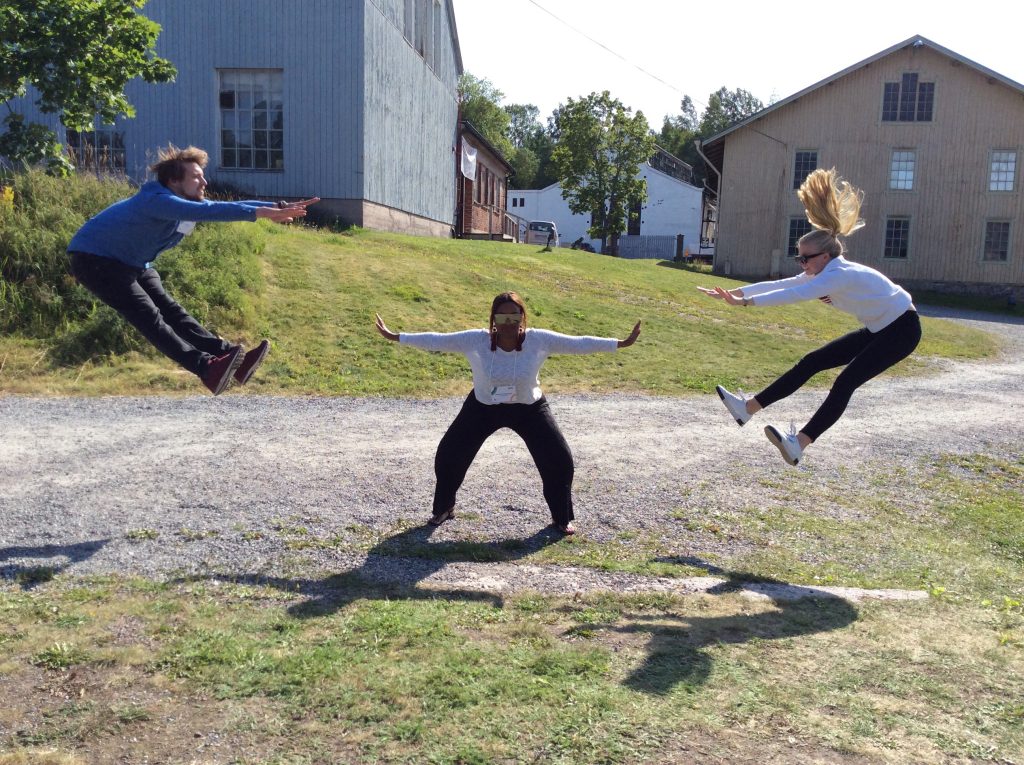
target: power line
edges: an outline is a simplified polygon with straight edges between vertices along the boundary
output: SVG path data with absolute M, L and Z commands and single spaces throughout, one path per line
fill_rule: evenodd
M 681 89 L 652 73 L 613 50 L 606 45 L 582 31 L 541 5 L 535 0 L 526 0 L 530 3 L 572 31 L 638 70 L 644 74 L 683 96 L 688 95 Z M 691 100 L 697 103 L 691 96 Z

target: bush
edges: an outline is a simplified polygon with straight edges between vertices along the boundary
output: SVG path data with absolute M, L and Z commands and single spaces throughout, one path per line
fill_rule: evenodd
M 52 339 L 50 358 L 58 364 L 75 364 L 92 357 L 138 350 L 150 350 L 148 344 L 112 310 L 96 300 L 69 275 L 66 245 L 84 221 L 109 205 L 134 193 L 135 189 L 124 180 L 102 179 L 84 175 L 59 180 L 34 170 L 14 175 L 6 184 L 14 187 L 13 203 L 0 204 L 0 332 Z M 222 331 L 245 332 L 255 321 L 255 301 L 263 290 L 259 256 L 265 246 L 264 228 L 246 223 L 220 224 L 201 224 L 179 246 L 160 257 L 159 270 L 169 292 L 202 323 Z

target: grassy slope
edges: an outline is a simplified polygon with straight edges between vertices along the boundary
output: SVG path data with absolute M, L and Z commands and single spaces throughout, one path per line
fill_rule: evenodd
M 544 368 L 546 390 L 632 391 L 668 395 L 710 391 L 717 382 L 755 389 L 790 366 L 803 352 L 856 326 L 850 317 L 817 303 L 774 309 L 736 309 L 700 295 L 695 285 L 739 283 L 651 261 L 626 261 L 567 250 L 545 253 L 532 246 L 408 237 L 364 231 L 348 234 L 271 227 L 265 265 L 268 288 L 257 310 L 255 334 L 270 336 L 274 351 L 248 392 L 297 394 L 433 396 L 461 393 L 467 389 L 468 369 L 462 357 L 423 353 L 384 342 L 372 328 L 373 314 L 378 311 L 396 331 L 451 331 L 484 325 L 491 297 L 510 288 L 526 297 L 532 325 L 569 333 L 625 337 L 638 318 L 645 323 L 639 344 L 616 357 L 555 357 Z M 91 361 L 78 368 L 51 368 L 43 345 L 15 338 L 0 338 L 0 390 L 13 393 L 81 395 L 169 392 L 200 393 L 193 377 L 157 355 Z M 921 370 L 923 356 L 984 357 L 997 350 L 989 336 L 937 320 L 925 320 L 925 339 L 915 360 L 900 366 L 901 373 Z

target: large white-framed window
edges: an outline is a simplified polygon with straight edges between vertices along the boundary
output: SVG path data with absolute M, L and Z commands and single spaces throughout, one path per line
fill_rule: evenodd
M 124 130 L 115 125 L 94 124 L 93 130 L 81 131 L 65 129 L 66 144 L 70 160 L 78 170 L 102 172 L 119 175 L 124 175 L 126 168 L 126 152 L 124 140 Z
M 894 149 L 891 156 L 889 180 L 889 189 L 894 190 L 912 190 L 914 186 L 914 178 L 916 166 L 916 151 L 912 149 Z
M 907 216 L 891 216 L 886 219 L 885 237 L 883 248 L 883 257 L 889 259 L 907 259 L 909 252 L 911 219 Z
M 219 84 L 220 134 L 219 167 L 225 169 L 262 170 L 280 171 L 284 169 L 283 84 L 283 71 L 279 69 L 219 69 L 218 74 Z
M 988 191 L 1013 191 L 1015 187 L 1015 179 L 1017 152 L 1013 150 L 993 150 L 990 154 Z
M 986 220 L 985 227 L 982 260 L 986 262 L 1008 262 L 1009 257 L 1011 222 L 1007 220 Z

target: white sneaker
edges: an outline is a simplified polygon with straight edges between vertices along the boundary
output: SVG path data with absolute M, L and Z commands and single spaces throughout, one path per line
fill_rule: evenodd
M 739 425 L 742 426 L 753 416 L 747 412 L 746 406 L 747 396 L 740 390 L 739 395 L 731 393 L 722 386 L 716 386 L 716 391 L 726 408 Z
M 783 458 L 789 465 L 796 466 L 799 462 L 802 456 L 802 450 L 797 437 L 795 426 L 791 425 L 789 433 L 784 435 L 774 426 L 769 425 L 764 428 L 764 432 L 769 441 L 778 448 Z

